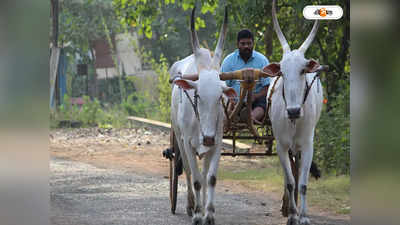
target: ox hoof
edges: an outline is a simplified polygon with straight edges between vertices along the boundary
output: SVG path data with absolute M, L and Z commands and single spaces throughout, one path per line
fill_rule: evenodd
M 287 222 L 287 225 L 299 225 L 299 221 L 297 216 L 290 216 Z
M 192 217 L 193 215 L 193 207 L 191 206 L 187 206 L 186 208 L 186 212 L 189 217 Z
M 210 216 L 206 216 L 204 219 L 204 224 L 202 225 L 215 225 L 215 222 L 214 217 Z
M 300 225 L 310 225 L 311 223 L 310 224 L 310 219 L 307 217 L 300 217 Z
M 195 217 L 197 216 L 193 217 L 192 221 L 192 225 L 202 225 L 202 218 L 200 217 Z

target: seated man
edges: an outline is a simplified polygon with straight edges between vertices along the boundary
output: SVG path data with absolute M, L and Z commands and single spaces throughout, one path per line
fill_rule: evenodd
M 238 32 L 237 39 L 237 50 L 227 56 L 224 60 L 221 67 L 221 72 L 229 72 L 239 70 L 246 68 L 250 68 L 261 69 L 269 64 L 268 60 L 265 56 L 258 52 L 253 49 L 254 43 L 254 39 L 253 35 L 250 31 L 245 29 Z M 252 98 L 253 102 L 251 115 L 253 120 L 258 123 L 263 118 L 266 108 L 266 97 L 268 89 L 269 82 L 269 78 L 262 78 L 258 80 L 253 90 L 253 94 Z M 240 82 L 237 80 L 230 80 L 226 82 L 227 86 L 233 87 L 238 95 L 240 95 Z

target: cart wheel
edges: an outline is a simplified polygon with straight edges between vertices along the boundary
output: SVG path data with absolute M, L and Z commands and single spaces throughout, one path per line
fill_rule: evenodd
M 171 130 L 171 146 L 174 153 L 174 157 L 170 160 L 170 172 L 169 176 L 170 180 L 170 193 L 171 213 L 175 214 L 177 199 L 178 180 L 179 174 L 178 167 L 178 163 L 180 158 L 180 154 L 178 146 L 175 139 L 175 136 Z

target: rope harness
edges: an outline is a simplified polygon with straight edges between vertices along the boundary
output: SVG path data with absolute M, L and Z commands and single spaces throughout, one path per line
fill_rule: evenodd
M 192 107 L 196 117 L 199 123 L 201 135 L 204 137 L 206 137 L 205 136 L 202 129 L 201 128 L 201 123 L 199 114 L 198 109 L 198 99 L 200 99 L 200 96 L 198 94 L 196 89 L 194 95 L 194 100 L 192 100 L 187 91 L 188 90 L 183 90 L 183 91 L 191 104 Z M 218 125 L 219 120 L 219 116 L 217 116 L 217 119 L 216 124 Z M 222 103 L 222 96 L 220 99 Z
M 197 90 L 195 91 L 194 98 L 194 103 L 192 100 L 186 90 L 183 90 L 185 94 L 190 102 L 194 111 L 195 115 L 199 122 L 200 124 L 200 119 L 198 110 L 197 101 L 198 103 L 198 98 L 199 98 L 201 97 L 197 94 Z
M 317 73 L 314 77 L 310 85 L 308 85 L 307 79 L 305 82 L 305 93 L 304 98 L 302 103 L 302 107 L 304 105 L 306 101 L 313 84 L 317 77 L 319 80 L 319 73 Z M 269 97 L 268 98 L 268 102 L 266 110 L 266 112 L 268 112 L 271 106 L 272 98 L 272 96 L 275 91 L 275 87 L 277 83 L 277 82 L 282 76 L 282 72 L 280 72 L 271 89 L 271 92 Z M 282 83 L 282 95 L 285 105 L 287 105 L 285 96 L 284 87 L 284 83 Z M 318 84 L 318 88 L 317 90 L 319 94 L 319 82 Z

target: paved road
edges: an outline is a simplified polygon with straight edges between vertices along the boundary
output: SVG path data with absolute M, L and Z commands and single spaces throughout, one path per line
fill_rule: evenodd
M 184 186 L 180 187 L 176 216 L 170 213 L 168 196 L 169 184 L 166 178 L 135 174 L 129 172 L 104 168 L 98 168 L 88 164 L 60 159 L 52 158 L 50 163 L 51 175 L 50 181 L 51 191 L 51 202 L 52 212 L 51 221 L 53 225 L 156 225 L 164 225 L 191 224 L 191 220 L 185 213 Z M 220 225 L 239 225 L 284 224 L 285 220 L 281 218 L 277 212 L 279 204 L 266 197 L 261 198 L 254 195 L 243 195 L 232 193 L 226 189 L 222 189 L 216 196 L 216 223 Z M 349 221 L 334 220 L 322 217 L 313 216 L 311 220 L 320 225 L 325 224 L 340 225 L 349 224 Z

